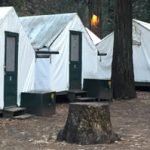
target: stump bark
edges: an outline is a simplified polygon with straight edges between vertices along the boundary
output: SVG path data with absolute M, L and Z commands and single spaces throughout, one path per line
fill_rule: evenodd
M 109 106 L 107 103 L 101 103 L 93 102 L 87 103 L 79 102 L 77 103 L 71 103 L 69 107 L 69 111 L 68 116 L 64 129 L 59 132 L 57 138 L 58 141 L 62 141 L 64 140 L 69 143 L 83 144 L 95 144 L 112 143 L 117 140 L 119 140 L 119 138 L 117 134 L 116 134 L 112 131 L 112 127 L 110 119 L 110 115 Z

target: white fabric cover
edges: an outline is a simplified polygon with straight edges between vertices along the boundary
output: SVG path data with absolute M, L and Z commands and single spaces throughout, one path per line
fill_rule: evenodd
M 82 32 L 82 80 L 83 82 L 83 78 L 91 78 L 97 71 L 97 50 L 81 21 L 77 14 L 76 13 L 72 13 L 70 14 L 61 14 L 44 16 L 22 17 L 20 19 L 28 35 L 31 40 L 34 49 L 46 46 L 49 51 L 59 51 L 59 55 L 51 55 L 51 59 L 36 59 L 36 71 L 35 88 L 38 90 L 46 90 L 63 91 L 68 90 L 69 86 L 69 51 L 70 31 L 78 31 Z M 41 30 L 41 29 L 45 29 L 46 30 Z M 44 18 L 44 23 L 43 21 Z M 34 36 L 37 35 L 39 36 Z M 45 39 L 42 38 L 44 37 Z
M 19 39 L 18 58 L 18 66 L 17 93 L 17 103 L 19 107 L 20 105 L 21 92 L 22 92 L 34 89 L 34 76 L 35 70 L 34 72 L 35 64 L 35 56 L 34 51 L 27 37 L 25 32 L 24 32 L 22 27 L 13 7 L 0 7 L 0 38 L 1 36 L 0 43 L 1 47 L 0 52 L 1 53 L 0 58 L 0 109 L 3 109 L 4 105 L 4 64 L 5 44 L 5 31 L 14 32 L 19 34 Z
M 110 79 L 111 75 L 111 66 L 112 60 L 113 50 L 114 34 L 115 33 L 112 33 L 110 34 L 104 38 L 102 40 L 100 43 L 96 45 L 97 48 L 100 53 L 105 53 L 108 55 L 104 56 L 98 56 L 98 70 L 95 76 L 96 79 Z
M 94 45 L 98 44 L 101 40 L 98 36 L 93 33 L 90 29 L 86 28 L 86 30 L 88 33 L 94 44 Z
M 44 46 L 49 47 L 52 42 L 56 39 L 65 27 L 70 20 L 73 19 L 74 15 L 75 14 L 64 14 L 60 15 L 50 15 L 34 16 L 24 17 L 20 17 L 21 22 L 24 27 L 25 31 L 27 32 L 30 39 L 33 47 L 35 48 L 33 49 L 38 49 L 43 47 Z
M 150 82 L 150 45 L 149 41 L 150 37 L 150 24 L 141 21 L 135 20 L 133 20 L 133 41 L 137 41 L 135 42 L 133 42 L 133 57 L 134 73 L 134 77 L 136 82 Z M 113 48 L 114 34 L 112 33 L 106 37 L 97 45 L 97 49 L 98 49 L 100 53 L 107 53 L 107 56 L 103 56 L 101 57 L 101 61 L 98 62 L 98 71 L 95 77 L 99 79 L 110 79 L 111 77 L 111 66 L 112 62 Z

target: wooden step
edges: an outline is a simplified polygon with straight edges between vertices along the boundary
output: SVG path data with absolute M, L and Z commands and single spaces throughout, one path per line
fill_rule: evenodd
M 16 116 L 12 117 L 15 119 L 19 119 L 22 120 L 31 118 L 32 116 L 33 118 L 33 115 L 25 113 L 26 114 L 18 115 L 20 116 Z
M 69 90 L 68 93 L 81 94 L 86 94 L 88 92 L 83 90 L 77 89 L 74 90 Z
M 8 118 L 13 118 L 14 116 L 18 116 L 24 114 L 26 109 L 27 108 L 22 107 L 12 106 L 13 107 L 8 107 L 4 108 L 3 113 L 3 117 Z
M 79 90 L 69 90 L 68 93 L 68 98 L 70 102 L 74 102 L 77 97 L 79 98 L 80 97 L 86 97 L 87 95 L 87 91 Z
M 96 101 L 96 98 L 94 97 L 78 97 L 80 98 L 76 98 L 76 102 L 92 102 Z

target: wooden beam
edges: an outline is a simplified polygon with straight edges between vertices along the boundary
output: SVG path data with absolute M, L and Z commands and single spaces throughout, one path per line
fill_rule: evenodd
M 108 54 L 106 53 L 100 53 L 98 50 L 98 56 L 106 56 Z
M 36 54 L 36 58 L 50 58 L 50 55 L 53 54 L 59 54 L 59 52 L 57 51 L 37 51 L 35 52 Z

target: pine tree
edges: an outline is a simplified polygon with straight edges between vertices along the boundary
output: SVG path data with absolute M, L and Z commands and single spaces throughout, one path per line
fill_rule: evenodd
M 127 99 L 134 98 L 136 95 L 134 83 L 133 63 L 132 56 L 132 1 L 130 0 L 116 0 L 115 3 L 115 21 L 114 40 L 114 49 L 113 53 L 112 72 L 112 79 L 113 95 L 115 99 Z

